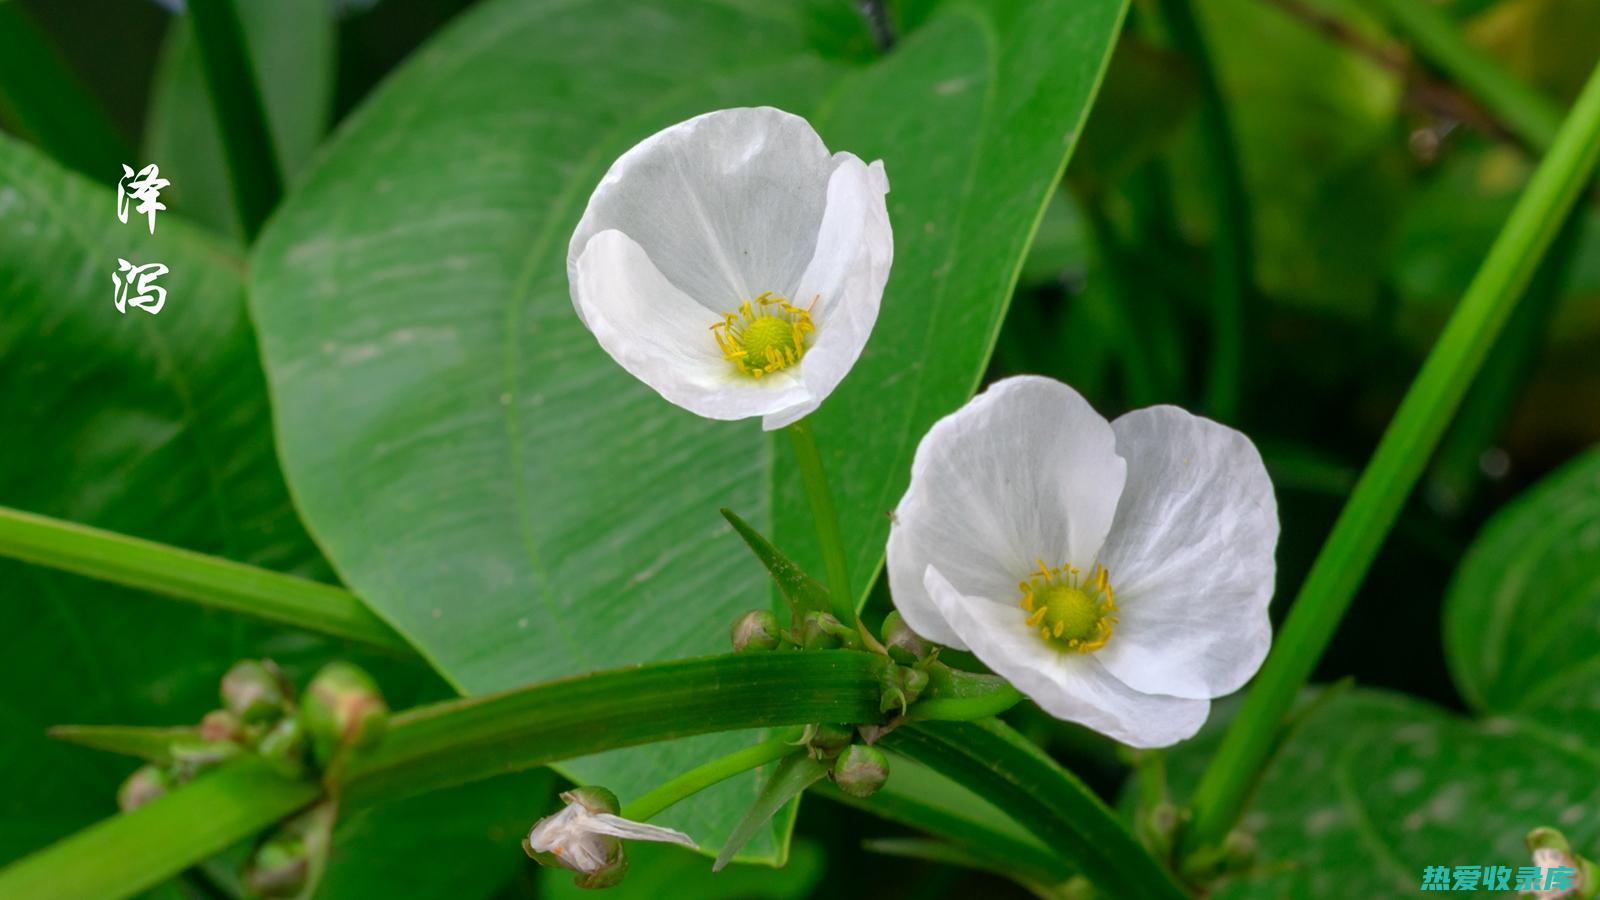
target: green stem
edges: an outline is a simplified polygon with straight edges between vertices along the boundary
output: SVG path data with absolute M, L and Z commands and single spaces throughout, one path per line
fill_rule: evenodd
M 1497 61 L 1465 40 L 1460 29 L 1442 6 L 1420 0 L 1358 0 L 1374 14 L 1391 22 L 1431 64 L 1470 93 L 1521 141 L 1536 150 L 1546 150 L 1551 146 L 1561 122 L 1560 110 L 1545 97 L 1505 72 Z
M 284 193 L 284 181 L 247 42 L 234 0 L 189 0 L 188 10 L 208 91 L 220 130 L 233 192 L 245 236 L 253 239 Z
M 7 508 L 0 506 L 0 555 L 194 602 L 392 650 L 410 652 L 408 644 L 352 594 L 341 588 L 128 536 Z
M 88 91 L 52 45 L 48 37 L 15 0 L 0 0 L 0 111 L 19 133 L 27 136 L 53 157 L 103 184 L 115 182 L 121 173 L 120 164 L 141 168 L 130 146 L 112 123 L 103 107 Z
M 1243 380 L 1245 309 L 1250 290 L 1251 257 L 1249 213 L 1237 147 L 1217 76 L 1190 0 L 1159 0 L 1159 9 L 1175 46 L 1189 61 L 1202 98 L 1199 111 L 1200 159 L 1216 229 L 1211 264 L 1212 343 L 1203 404 L 1209 414 L 1226 421 L 1237 416 Z
M 823 556 L 834 615 L 844 624 L 855 627 L 857 623 L 856 599 L 850 585 L 845 550 L 836 509 L 824 469 L 821 456 L 808 417 L 787 426 L 797 457 Z
M 803 749 L 794 743 L 803 735 L 803 729 L 790 727 L 767 740 L 731 753 L 690 770 L 638 797 L 623 807 L 620 814 L 625 818 L 641 822 L 649 819 L 687 797 L 734 776 L 782 758 Z
M 1313 670 L 1474 377 L 1592 173 L 1600 150 L 1600 70 L 1597 66 L 1547 155 L 1530 181 L 1386 431 L 1315 562 L 1256 682 L 1192 798 L 1194 819 L 1185 843 L 1189 850 L 1218 843 L 1236 823 L 1252 785 L 1258 779 L 1286 714 Z

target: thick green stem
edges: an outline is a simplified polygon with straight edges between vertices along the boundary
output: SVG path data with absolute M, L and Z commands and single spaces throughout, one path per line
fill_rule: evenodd
M 1293 701 L 1310 676 L 1465 393 L 1593 171 L 1600 152 L 1600 70 L 1596 69 L 1520 199 L 1406 396 L 1318 556 L 1262 671 L 1193 796 L 1193 823 L 1185 839 L 1189 849 L 1217 844 L 1236 823 L 1250 789 L 1258 778 Z
M 189 0 L 188 9 L 208 91 L 221 133 L 230 179 L 245 236 L 253 239 L 284 193 L 284 181 L 251 57 L 234 0 Z
M 352 594 L 341 588 L 107 531 L 0 507 L 0 555 L 194 602 L 392 650 L 410 652 L 408 644 Z
M 843 623 L 855 627 L 857 620 L 856 599 L 850 585 L 845 550 L 836 509 L 815 437 L 807 418 L 787 426 L 797 457 L 823 556 L 834 615 Z
M 684 799 L 724 780 L 802 750 L 796 743 L 803 734 L 803 729 L 790 727 L 767 740 L 720 757 L 688 771 L 666 782 L 623 806 L 621 813 L 623 817 L 637 821 L 645 821 Z

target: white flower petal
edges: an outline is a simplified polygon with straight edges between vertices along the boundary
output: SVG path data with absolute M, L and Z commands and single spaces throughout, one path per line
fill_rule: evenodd
M 1017 377 L 1000 381 L 956 412 L 937 422 L 918 446 L 908 490 L 897 507 L 888 547 L 888 569 L 894 602 L 912 628 L 929 639 L 964 650 L 973 637 L 944 618 L 924 587 L 924 570 L 933 563 L 963 595 L 1020 600 L 1019 585 L 1042 557 L 1051 567 L 1067 561 L 1086 569 L 1093 563 L 1109 528 L 1126 475 L 1125 462 L 1115 453 L 1115 437 L 1109 424 L 1072 388 L 1047 378 Z
M 881 161 L 868 165 L 850 153 L 835 155 L 836 166 L 828 183 L 827 203 L 813 257 L 800 279 L 792 301 L 803 308 L 816 301 L 813 313 L 817 329 L 814 342 L 800 362 L 798 378 L 812 395 L 808 401 L 763 419 L 766 431 L 785 426 L 814 411 L 848 373 L 862 352 L 874 327 L 893 258 L 893 241 L 885 200 L 889 185 Z
M 637 822 L 608 813 L 600 813 L 592 816 L 589 827 L 594 832 L 627 839 L 671 843 L 692 847 L 698 846 L 687 834 L 674 829 Z
M 944 620 L 965 637 L 973 653 L 994 671 L 1005 678 L 1052 716 L 1084 725 L 1135 748 L 1166 747 L 1196 734 L 1209 714 L 1209 702 L 1140 692 L 1128 686 L 1105 670 L 1093 655 L 1057 650 L 1042 639 L 1036 630 L 1026 625 L 1024 612 L 1019 606 L 961 594 L 933 565 L 926 567 L 925 587 Z
M 1274 554 L 1280 526 L 1273 488 L 1258 452 L 1247 437 L 1232 429 L 1174 407 L 1164 406 L 1130 412 L 1113 422 L 1118 451 L 1128 462 L 1127 484 L 1100 559 L 1110 576 L 1121 619 L 1108 645 L 1095 654 L 1109 671 L 1135 689 L 1191 698 L 1216 698 L 1238 689 L 1258 670 L 1272 640 L 1268 609 L 1275 582 Z
M 704 417 L 719 419 L 739 419 L 789 408 L 810 398 L 809 392 L 786 371 L 755 380 L 741 374 L 720 353 L 710 328 L 719 318 L 692 301 L 667 280 L 637 243 L 620 231 L 608 230 L 594 235 L 573 268 L 573 291 L 587 324 L 601 345 L 622 367 L 670 401 Z
M 569 277 L 593 236 L 609 229 L 621 230 L 641 245 L 669 282 L 713 313 L 727 312 L 766 290 L 792 296 L 814 252 L 835 162 L 820 138 L 804 119 L 770 107 L 721 110 L 701 115 L 658 132 L 627 151 L 611 166 L 592 196 L 568 248 Z M 574 289 L 574 299 L 580 316 L 588 316 Z

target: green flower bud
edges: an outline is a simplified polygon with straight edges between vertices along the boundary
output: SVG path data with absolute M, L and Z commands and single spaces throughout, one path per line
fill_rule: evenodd
M 247 863 L 243 880 L 252 892 L 264 898 L 295 898 L 305 890 L 311 871 L 311 859 L 303 839 L 291 833 L 279 833 L 258 847 Z
M 910 628 L 896 609 L 890 612 L 883 622 L 881 633 L 884 645 L 892 659 L 904 665 L 910 665 L 925 658 L 933 648 Z
M 764 651 L 776 649 L 779 645 L 780 627 L 774 614 L 767 610 L 752 610 L 744 615 L 734 623 L 731 633 L 732 642 L 735 652 Z
M 243 733 L 242 724 L 237 716 L 226 710 L 213 710 L 202 718 L 199 728 L 199 735 L 202 740 L 215 742 L 230 741 L 238 741 Z
M 929 682 L 929 675 L 921 669 L 898 666 L 890 666 L 883 671 L 880 681 L 882 690 L 879 710 L 886 712 L 897 708 L 901 714 L 905 713 L 910 704 L 916 701 Z
M 251 724 L 274 720 L 289 710 L 288 700 L 292 689 L 276 665 L 269 660 L 244 660 L 235 664 L 222 678 L 220 694 L 225 708 L 241 722 Z
M 856 630 L 843 624 L 832 614 L 819 611 L 813 611 L 806 614 L 803 618 L 799 636 L 801 646 L 807 650 L 844 648 L 861 649 L 861 639 Z
M 358 667 L 344 662 L 334 662 L 326 666 L 314 677 L 303 695 L 299 714 L 301 724 L 310 740 L 318 764 L 326 767 L 343 748 L 358 752 L 369 749 L 381 739 L 386 730 L 389 710 L 373 679 Z
M 834 759 L 850 745 L 854 737 L 853 730 L 849 727 L 832 724 L 815 724 L 807 726 L 803 739 L 813 759 Z
M 207 741 L 197 738 L 182 738 L 169 745 L 169 753 L 173 760 L 172 773 L 178 783 L 186 783 L 197 775 L 241 755 L 244 748 L 231 741 Z
M 845 749 L 835 762 L 832 771 L 834 781 L 841 790 L 855 797 L 864 798 L 876 793 L 886 781 L 889 775 L 888 760 L 884 753 L 876 748 L 862 744 L 856 744 Z
M 614 792 L 602 786 L 591 785 L 578 787 L 560 794 L 560 798 L 569 803 L 576 803 L 584 807 L 588 812 L 596 814 L 601 813 L 620 814 L 621 804 Z
M 117 792 L 118 808 L 125 812 L 134 810 L 166 794 L 175 784 L 171 775 L 161 768 L 153 764 L 144 766 L 134 772 L 122 783 Z
M 256 745 L 256 752 L 271 768 L 288 778 L 299 779 L 305 775 L 308 760 L 309 740 L 299 717 L 286 717 L 261 736 Z

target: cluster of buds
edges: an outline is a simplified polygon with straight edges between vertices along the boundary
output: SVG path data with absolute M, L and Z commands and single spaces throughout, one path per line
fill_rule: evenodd
M 839 725 L 819 724 L 808 726 L 801 739 L 812 758 L 829 764 L 829 776 L 843 792 L 859 798 L 865 798 L 877 792 L 887 780 L 889 773 L 888 759 L 883 752 L 870 744 L 858 741 L 856 729 Z
M 197 727 L 177 730 L 158 761 L 136 770 L 118 789 L 118 803 L 125 812 L 140 807 L 217 765 L 245 754 L 255 755 L 284 777 L 303 778 L 315 767 L 326 776 L 334 775 L 348 754 L 370 748 L 383 735 L 389 711 L 373 680 L 354 665 L 337 662 L 328 665 L 314 677 L 297 703 L 292 685 L 272 660 L 244 660 L 232 666 L 220 681 L 221 708 L 208 712 Z

